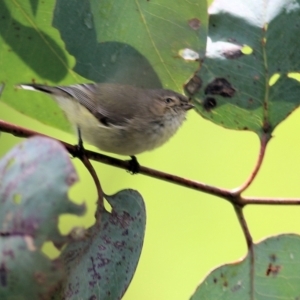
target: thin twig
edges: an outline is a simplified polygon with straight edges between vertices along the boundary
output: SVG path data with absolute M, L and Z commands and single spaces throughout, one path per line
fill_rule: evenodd
M 97 206 L 98 204 L 96 215 L 96 221 L 99 221 L 101 217 L 101 212 L 103 211 L 104 207 L 104 201 L 103 196 L 104 194 L 98 177 L 91 163 L 87 158 L 86 156 L 82 156 L 84 157 L 80 157 L 80 159 L 86 168 L 87 168 L 91 175 L 94 181 L 97 191 L 98 198 L 97 201 Z
M 299 205 L 300 203 L 300 198 L 275 198 L 255 197 L 247 197 L 241 196 L 240 199 L 241 203 L 242 203 L 245 205 L 251 204 L 260 205 Z
M 85 149 L 84 149 L 82 137 L 80 128 L 78 125 L 77 129 L 78 133 L 78 143 L 77 147 L 78 151 L 78 156 L 76 156 L 80 159 L 91 175 L 94 181 L 96 188 L 98 197 L 97 202 L 97 208 L 95 218 L 96 216 L 96 222 L 100 222 L 101 215 L 103 211 L 104 207 L 103 192 L 99 179 L 91 163 L 85 154 Z
M 243 211 L 243 207 L 242 207 L 238 205 L 233 205 L 238 219 L 244 235 L 247 244 L 248 250 L 248 254 L 250 257 L 249 263 L 250 273 L 250 288 L 251 294 L 250 299 L 254 300 L 254 280 L 255 266 L 254 247 L 253 240 L 251 235 L 246 221 L 244 215 Z
M 245 239 L 246 239 L 248 250 L 252 246 L 253 242 L 250 232 L 248 228 L 247 223 L 244 217 L 243 210 L 243 208 L 242 207 L 238 205 L 234 205 L 234 208 L 238 219 L 243 231 Z
M 261 167 L 265 154 L 267 144 L 271 137 L 268 133 L 263 133 L 260 139 L 260 149 L 258 158 L 255 166 L 251 174 L 247 180 L 240 186 L 230 191 L 234 194 L 239 195 L 249 187 L 255 178 L 257 174 Z

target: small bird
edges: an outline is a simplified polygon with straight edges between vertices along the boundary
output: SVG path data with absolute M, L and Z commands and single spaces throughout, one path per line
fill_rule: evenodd
M 50 95 L 54 98 L 64 112 L 71 123 L 80 129 L 83 140 L 95 146 L 104 151 L 122 155 L 126 155 L 133 156 L 142 152 L 152 150 L 164 144 L 170 137 L 174 135 L 185 119 L 187 111 L 194 107 L 190 102 L 188 97 L 170 90 L 162 89 L 144 89 L 126 85 L 106 83 L 88 83 L 86 84 L 78 84 L 67 86 L 50 86 L 38 84 L 20 84 L 19 87 L 29 90 L 41 91 Z

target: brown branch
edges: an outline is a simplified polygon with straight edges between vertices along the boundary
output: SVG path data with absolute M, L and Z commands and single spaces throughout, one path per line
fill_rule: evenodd
M 196 181 L 190 180 L 174 175 L 148 168 L 140 165 L 139 173 L 148 176 L 166 181 L 172 183 L 177 184 L 189 188 L 207 193 L 213 195 L 218 196 L 232 202 L 232 196 L 230 191 L 226 189 L 223 189 L 212 186 Z M 129 161 L 125 161 L 105 155 L 99 153 L 84 149 L 84 154 L 87 159 L 91 159 L 98 162 L 104 163 L 109 165 L 127 170 L 129 169 Z M 55 139 L 49 136 L 6 122 L 0 119 L 0 131 L 12 134 L 19 137 L 29 137 L 38 135 Z M 57 139 L 56 140 L 63 144 L 70 154 L 76 157 L 78 153 L 78 147 L 67 143 Z

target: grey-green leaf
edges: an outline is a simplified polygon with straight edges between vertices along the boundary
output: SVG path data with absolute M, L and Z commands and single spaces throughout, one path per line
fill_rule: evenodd
M 50 299 L 51 295 L 63 279 L 65 274 L 63 266 L 59 261 L 49 259 L 39 249 L 35 248 L 33 237 L 14 234 L 13 235 L 0 238 L 0 300 L 38 300 L 42 299 L 45 300 Z
M 81 214 L 85 211 L 84 206 L 77 205 L 69 201 L 67 193 L 70 187 L 78 180 L 76 172 L 64 147 L 56 141 L 42 137 L 33 137 L 19 144 L 0 160 L 0 230 L 1 234 L 0 241 L 0 299 L 19 300 L 24 299 L 49 299 L 54 290 L 64 277 L 64 266 L 57 261 L 52 261 L 41 252 L 41 247 L 45 241 L 51 241 L 56 244 L 61 244 L 67 242 L 67 238 L 61 235 L 58 230 L 58 216 L 64 213 Z
M 101 215 L 95 225 L 88 229 L 85 240 L 69 244 L 62 254 L 68 270 L 68 278 L 64 285 L 61 297 L 68 300 L 87 299 L 116 300 L 121 298 L 125 292 L 131 280 L 136 268 L 142 248 L 145 230 L 146 214 L 143 200 L 139 193 L 133 190 L 123 190 L 112 196 L 105 196 L 112 207 L 112 212 L 105 211 L 96 213 Z

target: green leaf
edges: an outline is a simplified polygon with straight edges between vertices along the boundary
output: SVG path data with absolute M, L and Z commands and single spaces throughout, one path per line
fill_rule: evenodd
M 125 1 L 95 0 L 89 2 L 77 0 L 58 0 L 55 11 L 54 20 L 54 26 L 59 29 L 70 53 L 76 57 L 77 62 L 75 70 L 83 76 L 101 82 L 112 82 L 125 83 L 143 87 L 156 88 L 161 86 L 182 92 L 183 83 L 197 70 L 198 63 L 185 61 L 179 55 L 180 50 L 188 48 L 198 52 L 204 52 L 206 39 L 207 18 L 206 9 L 206 1 L 178 3 L 170 0 L 153 0 L 149 1 L 143 0 L 134 1 L 130 0 Z M 191 26 L 191 20 L 197 21 L 197 26 Z
M 61 110 L 55 102 L 45 95 L 16 89 L 15 84 L 36 82 L 40 83 L 65 85 L 89 81 L 122 83 L 151 88 L 167 87 L 181 92 L 185 81 L 194 73 L 198 66 L 196 62 L 186 61 L 179 56 L 181 49 L 188 48 L 198 53 L 204 53 L 207 25 L 206 0 L 178 4 L 169 0 L 159 1 L 155 0 L 147 1 L 96 1 L 66 0 L 50 1 L 27 0 L 19 1 L 1 0 L 0 5 L 0 81 L 7 85 L 1 100 L 17 110 L 44 123 L 66 131 L 70 131 L 70 126 Z M 58 28 L 60 33 L 51 25 L 53 11 L 56 3 L 53 19 L 54 26 Z M 113 2 L 112 10 L 108 10 Z
M 271 133 L 277 125 L 289 115 L 293 110 L 299 106 L 300 100 L 299 96 L 300 90 L 299 82 L 287 76 L 291 72 L 298 72 L 300 68 L 300 54 L 299 50 L 300 42 L 298 37 L 300 22 L 300 0 L 261 1 L 243 0 L 234 0 L 229 2 L 224 0 L 215 0 L 210 8 L 209 38 L 206 57 L 197 75 L 198 82 L 202 81 L 202 87 L 194 97 L 197 110 L 204 117 L 227 128 L 252 130 L 260 135 L 264 132 Z M 280 75 L 279 79 L 272 86 L 272 77 L 276 74 Z M 247 52 L 246 46 L 250 47 L 252 51 Z
M 300 295 L 300 287 L 299 283 L 300 263 L 299 249 L 300 245 L 300 236 L 293 234 L 286 234 L 273 237 L 267 239 L 254 246 L 254 261 L 252 264 L 250 254 L 242 261 L 222 266 L 214 270 L 200 285 L 194 294 L 190 299 L 193 300 L 213 299 L 232 300 L 249 300 L 253 299 L 257 300 L 278 299 L 298 299 Z M 252 271 L 254 276 L 250 276 Z
M 53 84 L 68 84 L 87 81 L 73 72 L 72 69 L 75 62 L 73 57 L 68 54 L 61 39 L 57 30 L 51 26 L 52 18 L 52 12 L 54 8 L 55 0 L 44 1 L 28 0 L 17 1 L 3 0 L 0 3 L 0 83 L 5 83 L 6 87 L 3 92 L 1 100 L 17 110 L 46 124 L 65 130 L 70 130 L 70 126 L 57 104 L 47 96 L 39 93 L 32 93 L 16 89 L 15 85 L 21 83 L 28 83 L 35 82 Z
M 132 278 L 136 268 L 142 248 L 145 230 L 146 214 L 143 200 L 139 193 L 133 190 L 124 190 L 112 196 L 105 196 L 112 207 L 111 213 L 105 210 L 96 212 L 100 217 L 95 225 L 88 229 L 85 240 L 69 244 L 62 254 L 68 269 L 68 278 L 64 285 L 62 293 L 57 299 L 90 299 L 113 300 L 120 299 L 125 292 Z
M 30 68 L 43 79 L 58 82 L 66 76 L 68 70 L 67 67 L 68 63 L 67 58 L 64 52 L 61 48 L 61 43 L 59 43 L 51 36 L 54 36 L 54 31 L 50 28 L 46 31 L 44 26 L 39 28 L 40 18 L 34 16 L 30 8 L 27 4 L 19 5 L 13 1 L 1 1 L 0 6 L 1 17 L 0 20 L 0 32 L 3 43 L 1 49 L 1 50 L 6 56 L 16 60 L 17 56 L 20 62 L 21 60 L 27 66 L 27 73 Z M 48 10 L 52 6 L 45 5 L 44 9 Z M 11 60 L 6 63 L 12 67 L 13 63 Z M 15 73 L 16 69 L 10 71 Z M 25 24 L 21 21 L 25 21 Z
M 78 179 L 74 168 L 64 147 L 56 141 L 42 137 L 33 137 L 18 145 L 0 160 L 0 201 L 1 205 L 0 214 L 0 299 L 41 299 L 41 294 L 46 300 L 64 277 L 64 267 L 57 261 L 51 261 L 40 251 L 44 241 L 51 241 L 59 246 L 68 241 L 67 237 L 61 235 L 58 230 L 58 219 L 61 214 L 70 213 L 79 215 L 85 212 L 85 208 L 69 201 L 67 194 L 69 189 Z
M 123 43 L 113 41 L 101 43 L 97 41 L 95 27 L 93 23 L 93 17 L 90 6 L 90 2 L 78 0 L 57 0 L 54 14 L 53 25 L 59 30 L 68 50 L 76 59 L 76 64 L 74 70 L 78 73 L 92 81 L 99 82 L 105 82 L 120 83 L 146 87 L 161 87 L 161 82 L 147 58 L 130 45 Z M 74 19 L 74 15 L 79 17 Z

